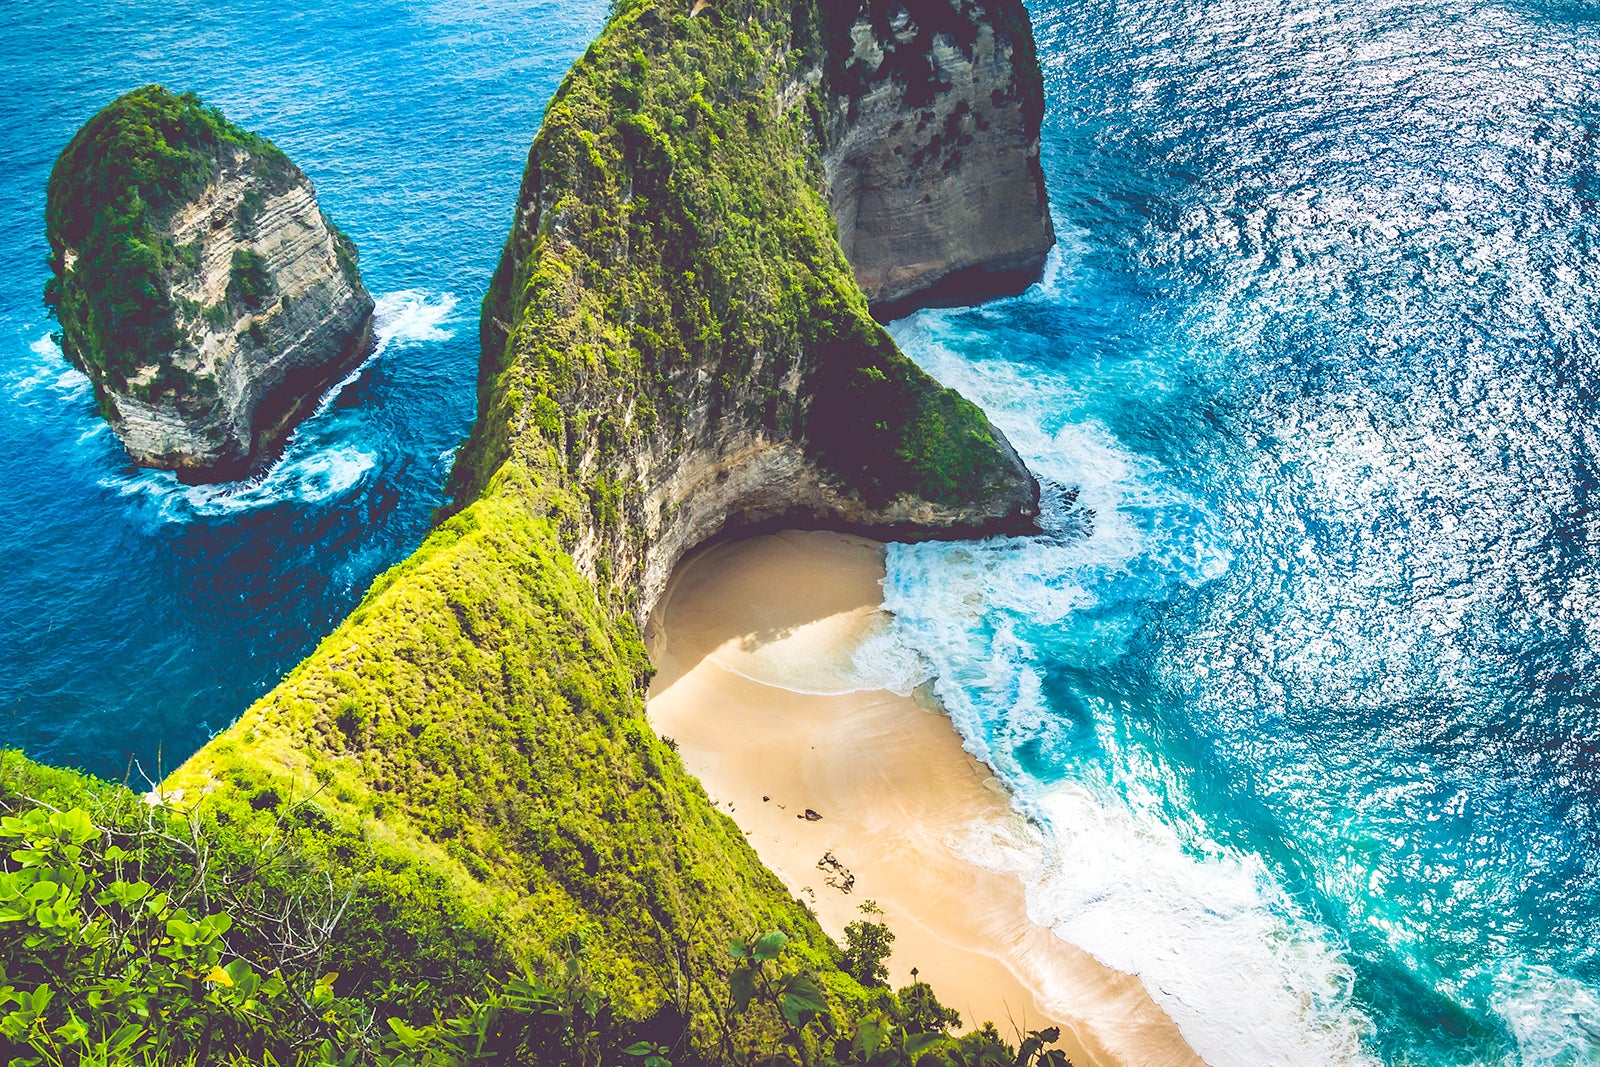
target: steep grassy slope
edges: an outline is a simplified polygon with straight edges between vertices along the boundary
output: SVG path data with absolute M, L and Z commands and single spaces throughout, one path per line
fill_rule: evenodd
M 275 690 L 166 783 L 193 798 L 211 787 L 211 809 L 228 825 L 255 823 L 266 833 L 273 813 L 307 797 L 323 834 L 336 830 L 371 841 L 400 880 L 441 878 L 459 897 L 459 936 L 494 942 L 505 959 L 554 960 L 578 934 L 616 1001 L 644 1016 L 666 1003 L 688 1006 L 697 978 L 726 971 L 728 942 L 759 930 L 784 928 L 827 965 L 833 950 L 806 913 L 757 862 L 733 822 L 713 810 L 698 785 L 645 723 L 640 696 L 648 665 L 630 620 L 607 615 L 561 545 L 559 528 L 582 503 L 554 486 L 550 473 L 507 469 L 482 498 L 443 524 L 411 559 L 382 577 L 352 616 Z M 403 973 L 415 950 L 394 961 L 366 957 L 358 936 L 341 954 L 361 967 Z M 374 903 L 403 918 L 408 907 L 402 899 Z M 423 933 L 414 949 L 434 958 L 433 934 Z
M 689 1011 L 706 1048 L 714 1031 L 706 982 L 729 971 L 728 942 L 767 928 L 787 931 L 836 996 L 859 1004 L 862 990 L 833 967 L 837 951 L 708 800 L 642 716 L 646 664 L 634 625 L 680 552 L 726 527 L 772 518 L 962 530 L 1026 526 L 1037 488 L 976 408 L 916 370 L 873 321 L 837 243 L 820 187 L 825 15 L 815 4 L 688 5 L 644 0 L 623 8 L 561 87 L 532 151 L 517 220 L 484 310 L 480 419 L 454 470 L 455 511 L 408 561 L 383 576 L 347 621 L 277 688 L 173 775 L 166 788 L 200 796 L 229 833 L 266 833 L 285 809 L 303 824 L 301 847 L 338 865 L 375 864 L 336 952 L 351 965 L 345 983 L 426 973 L 466 945 L 494 946 L 488 957 L 552 961 L 572 934 L 583 936 L 596 970 L 628 1012 Z

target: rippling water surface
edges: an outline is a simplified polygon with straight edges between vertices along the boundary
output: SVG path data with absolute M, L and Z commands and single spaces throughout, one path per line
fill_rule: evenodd
M 1050 539 L 894 549 L 889 592 L 905 637 L 931 661 L 956 720 L 1052 832 L 1030 881 L 1035 916 L 1143 978 L 1213 1063 L 1600 1063 L 1600 745 L 1595 638 L 1600 618 L 1600 518 L 1595 515 L 1599 369 L 1595 126 L 1600 120 L 1600 27 L 1593 4 L 1107 0 L 1033 5 L 1051 104 L 1043 150 L 1062 242 L 1045 283 L 1017 301 L 906 319 L 893 331 L 922 364 L 985 405 L 1041 473 L 1080 493 L 1053 499 Z
M 1213 1064 L 1583 1064 L 1600 1062 L 1600 736 L 1593 629 L 1600 620 L 1596 293 L 1600 21 L 1592 4 L 1253 0 L 1039 0 L 1033 5 L 1050 98 L 1043 152 L 1062 241 L 1043 284 L 1016 300 L 904 319 L 893 332 L 925 366 L 983 403 L 1050 483 L 1044 539 L 894 547 L 887 591 L 901 641 L 927 662 L 958 725 L 1047 830 L 1042 843 L 989 858 L 1026 878 L 1035 917 L 1144 980 Z M 476 306 L 504 236 L 525 152 L 554 84 L 604 20 L 604 4 L 350 2 L 328 10 L 239 1 L 115 4 L 36 4 L 0 15 L 0 245 L 12 252 L 0 272 L 0 505 L 9 533 L 0 581 L 0 742 L 109 774 L 181 758 L 263 692 L 347 611 L 373 576 L 419 541 L 473 407 Z M 316 181 L 324 206 L 356 238 L 379 311 L 380 353 L 301 430 L 272 474 L 248 487 L 195 489 L 131 468 L 51 342 L 41 306 L 43 186 L 55 153 L 100 103 L 146 80 L 194 90 L 280 143 Z

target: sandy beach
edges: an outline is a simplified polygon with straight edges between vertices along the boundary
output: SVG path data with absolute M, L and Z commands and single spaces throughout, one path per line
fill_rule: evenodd
M 988 769 L 965 752 L 949 720 L 923 695 L 904 696 L 884 687 L 898 673 L 882 610 L 883 546 L 863 538 L 832 533 L 787 532 L 717 545 L 681 563 L 649 626 L 647 639 L 657 671 L 648 710 L 658 732 L 677 741 L 681 755 L 719 807 L 731 814 L 764 860 L 838 939 L 865 900 L 876 900 L 896 938 L 889 964 L 893 986 L 908 984 L 912 967 L 969 1026 L 990 1019 L 1006 1034 L 1059 1024 L 1064 1048 L 1078 1066 L 1202 1064 L 1138 979 L 1109 968 L 1028 919 L 1023 886 L 1014 875 L 988 870 L 962 857 L 1026 839 L 1030 831 Z

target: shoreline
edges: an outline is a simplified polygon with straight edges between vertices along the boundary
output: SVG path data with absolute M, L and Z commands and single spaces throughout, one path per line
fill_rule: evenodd
M 864 901 L 875 900 L 896 937 L 888 964 L 892 987 L 908 985 L 912 968 L 969 1027 L 992 1020 L 1005 1036 L 1057 1024 L 1062 1047 L 1079 1067 L 1203 1064 L 1138 979 L 1108 967 L 1029 919 L 1023 882 L 963 858 L 974 847 L 1017 851 L 1035 830 L 1011 808 L 1009 795 L 987 766 L 972 758 L 924 685 L 902 696 L 917 680 L 916 666 L 884 638 L 890 617 L 882 609 L 883 545 L 852 534 L 788 531 L 714 544 L 679 563 L 647 627 L 646 642 L 657 670 L 647 709 L 657 733 L 675 739 L 681 758 L 719 808 L 734 819 L 766 865 L 808 906 L 837 941 Z

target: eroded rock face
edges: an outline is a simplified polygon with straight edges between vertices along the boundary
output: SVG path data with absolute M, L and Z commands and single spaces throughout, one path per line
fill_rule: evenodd
M 1054 238 L 1039 155 L 1042 90 L 1030 25 L 1019 0 L 868 0 L 830 8 L 832 46 L 827 83 L 831 100 L 828 140 L 823 155 L 827 189 L 842 246 L 877 317 L 884 320 L 926 304 L 970 302 L 1020 291 L 1037 279 Z
M 193 388 L 169 391 L 147 400 L 132 392 L 112 393 L 112 423 L 136 463 L 217 481 L 247 473 L 272 458 L 291 429 L 332 383 L 362 361 L 370 349 L 373 302 L 355 271 L 353 250 L 344 252 L 317 205 L 311 183 L 301 173 L 277 188 L 254 179 L 242 160 L 236 159 L 202 195 L 172 219 L 173 243 L 199 247 L 198 268 L 175 273 L 170 282 L 173 299 L 194 302 L 201 312 L 183 316 L 184 342 L 172 354 L 173 363 L 193 374 Z M 236 279 L 235 258 L 248 265 L 250 254 L 259 257 L 257 274 L 268 282 L 259 297 L 244 296 Z M 129 384 L 155 380 L 153 364 Z M 225 309 L 215 322 L 204 309 Z
M 121 98 L 94 119 L 65 151 L 51 179 L 50 233 L 57 277 L 47 294 L 61 321 L 63 351 L 93 381 L 101 409 L 137 465 L 177 471 L 186 481 L 220 481 L 244 476 L 273 458 L 296 422 L 311 410 L 330 385 L 359 364 L 370 351 L 374 303 L 360 281 L 354 246 L 320 211 L 310 180 L 271 144 L 238 130 L 192 97 L 175 97 L 154 87 Z M 100 191 L 124 155 L 146 151 L 156 146 L 184 161 L 150 180 L 109 194 Z M 148 142 L 128 148 L 126 130 L 136 122 Z M 133 293 L 117 283 L 131 275 L 138 281 Z M 139 246 L 157 250 L 149 259 L 138 256 Z
M 571 494 L 556 505 L 566 549 L 612 605 L 644 621 L 679 558 L 699 544 L 729 533 L 776 525 L 851 529 L 893 539 L 1023 533 L 1037 529 L 1039 487 L 1002 434 L 970 403 L 937 383 L 901 353 L 867 311 L 935 299 L 946 286 L 1020 289 L 1036 275 L 1053 240 L 1037 157 L 1042 92 L 1025 11 L 1018 0 L 990 0 L 991 7 L 927 0 L 907 10 L 849 0 L 743 7 L 730 1 L 687 19 L 671 0 L 629 4 L 563 86 L 532 149 L 511 234 L 483 307 L 479 420 L 451 475 L 455 507 L 465 507 L 507 467 L 530 473 L 543 492 Z
M 636 459 L 634 474 L 646 488 L 641 509 L 642 543 L 628 544 L 589 524 L 581 529 L 572 553 L 583 571 L 594 575 L 600 558 L 608 555 L 612 572 L 622 571 L 636 595 L 635 616 L 643 622 L 663 593 L 678 562 L 694 548 L 723 536 L 781 528 L 815 528 L 858 532 L 882 539 L 917 540 L 1035 532 L 1040 490 L 1004 437 L 995 430 L 995 443 L 1011 465 L 1008 477 L 997 479 L 989 493 L 956 503 L 934 502 L 910 493 L 873 505 L 847 489 L 797 441 L 776 439 L 762 426 L 703 423 L 708 437 L 720 432 L 722 439 L 693 449 L 652 451 Z

